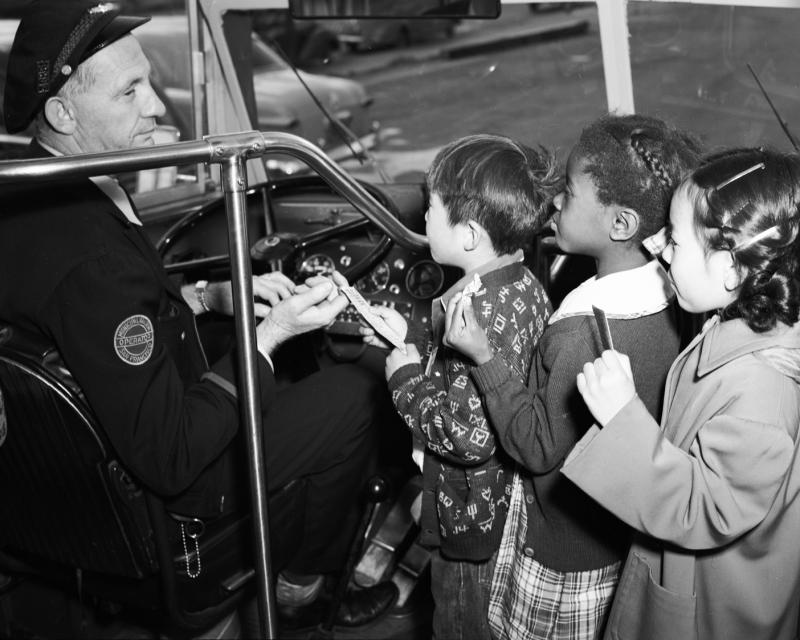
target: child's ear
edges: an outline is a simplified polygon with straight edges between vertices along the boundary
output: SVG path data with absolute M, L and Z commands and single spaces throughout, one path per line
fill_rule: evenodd
M 464 249 L 467 251 L 473 251 L 482 243 L 483 239 L 487 237 L 486 231 L 480 224 L 473 220 L 469 220 L 465 223 L 464 244 Z
M 741 284 L 743 277 L 736 265 L 731 252 L 727 251 L 720 251 L 713 254 L 717 259 L 721 261 L 721 265 L 725 290 L 731 292 L 736 290 Z
M 619 208 L 614 211 L 610 233 L 610 239 L 617 241 L 627 241 L 635 237 L 639 226 L 639 215 L 635 210 L 626 208 Z

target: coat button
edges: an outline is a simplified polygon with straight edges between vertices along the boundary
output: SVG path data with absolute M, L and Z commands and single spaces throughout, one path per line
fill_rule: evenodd
M 183 341 L 185 340 L 186 335 L 185 331 L 182 331 L 180 335 L 180 340 Z
M 524 555 L 527 557 L 531 558 L 534 556 L 534 552 L 532 548 L 528 546 L 526 546 L 523 550 Z
M 534 496 L 531 494 L 526 494 L 525 499 L 527 504 L 533 504 L 534 500 Z

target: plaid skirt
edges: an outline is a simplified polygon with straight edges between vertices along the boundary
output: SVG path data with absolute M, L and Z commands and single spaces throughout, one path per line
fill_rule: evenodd
M 523 553 L 527 529 L 527 517 L 522 480 L 518 473 L 514 475 L 511 502 L 493 577 L 489 605 L 489 624 L 495 640 L 593 640 L 600 637 L 619 577 L 621 563 L 589 571 L 564 573 L 548 569 Z

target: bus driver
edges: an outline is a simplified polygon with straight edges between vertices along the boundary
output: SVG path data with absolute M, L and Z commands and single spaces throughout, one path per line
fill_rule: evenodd
M 235 478 L 246 468 L 237 461 L 239 427 L 234 355 L 229 353 L 209 367 L 196 332 L 195 315 L 210 310 L 232 314 L 230 283 L 217 283 L 215 288 L 178 287 L 168 278 L 126 192 L 110 177 L 0 188 L 0 272 L 15 276 L 0 278 L 0 319 L 53 340 L 127 469 L 152 491 L 164 497 L 171 512 L 205 519 L 233 509 Z M 357 521 L 355 498 L 374 449 L 372 425 L 385 390 L 365 370 L 346 366 L 318 373 L 278 390 L 269 355 L 291 336 L 327 326 L 348 303 L 328 278 L 316 278 L 299 288 L 278 272 L 254 278 L 254 293 L 270 305 L 258 307 L 266 316 L 256 331 L 268 487 L 276 488 L 299 476 L 309 478 L 303 538 L 299 549 L 279 575 L 276 591 L 279 610 L 303 623 L 322 591 L 323 575 L 341 568 L 353 530 L 342 523 Z M 4 111 L 8 132 L 19 132 L 34 122 L 35 138 L 28 149 L 30 158 L 119 150 L 151 144 L 155 122 L 166 110 L 149 82 L 150 65 L 131 30 L 150 19 L 119 15 L 117 5 L 79 0 L 33 0 L 21 21 L 9 56 Z M 350 593 L 337 623 L 355 626 L 370 621 L 388 609 L 397 595 L 393 583 Z

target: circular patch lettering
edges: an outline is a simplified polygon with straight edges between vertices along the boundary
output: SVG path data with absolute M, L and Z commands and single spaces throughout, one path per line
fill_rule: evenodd
M 154 336 L 153 325 L 149 318 L 143 315 L 134 315 L 121 322 L 115 331 L 114 344 L 117 355 L 126 363 L 137 366 L 145 363 L 151 356 L 154 345 Z

